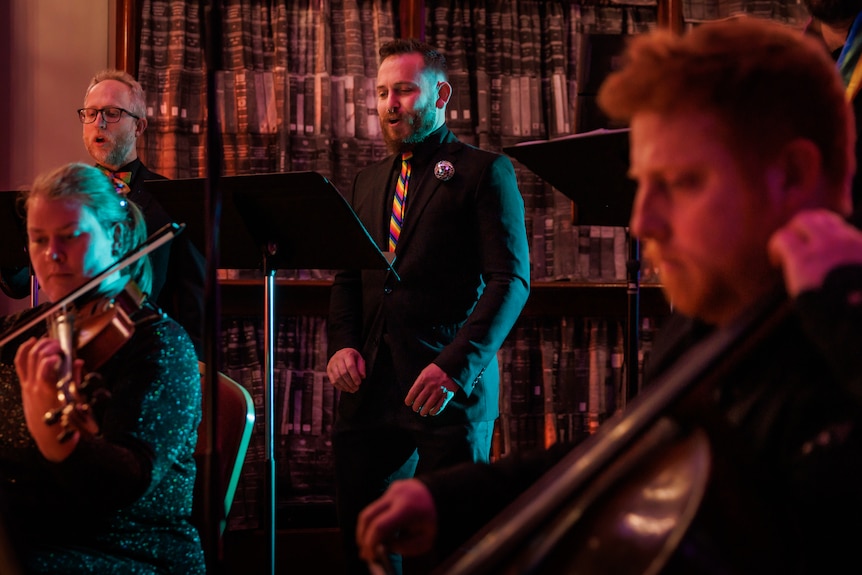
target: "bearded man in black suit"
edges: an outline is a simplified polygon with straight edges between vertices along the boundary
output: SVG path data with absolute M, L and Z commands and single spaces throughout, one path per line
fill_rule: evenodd
M 446 127 L 446 107 L 453 90 L 447 79 L 445 57 L 429 45 L 413 40 L 396 40 L 381 46 L 377 85 L 377 105 L 382 133 L 392 155 L 359 172 L 347 197 L 379 247 L 393 256 L 393 271 L 344 270 L 337 273 L 332 289 L 328 322 L 330 358 L 326 372 L 341 396 L 333 435 L 338 511 L 350 573 L 368 572 L 356 553 L 354 529 L 358 511 L 381 493 L 393 479 L 462 462 L 489 460 L 495 418 L 499 415 L 499 374 L 496 354 L 523 309 L 529 293 L 529 253 L 524 216 L 524 205 L 510 159 L 460 142 Z M 402 195 L 398 179 L 407 175 L 406 194 Z M 398 570 L 400 557 L 392 556 L 393 569 Z

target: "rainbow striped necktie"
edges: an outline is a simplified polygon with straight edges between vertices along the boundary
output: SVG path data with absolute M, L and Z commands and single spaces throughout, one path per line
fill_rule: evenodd
M 411 170 L 410 160 L 412 157 L 413 153 L 409 151 L 402 154 L 402 161 L 401 170 L 396 187 L 396 192 L 394 196 L 389 228 L 389 251 L 394 253 L 401 231 L 407 191 Z
M 843 48 L 838 59 L 837 64 L 846 88 L 846 101 L 852 102 L 862 86 L 862 51 L 862 11 L 856 17 L 849 32 Z

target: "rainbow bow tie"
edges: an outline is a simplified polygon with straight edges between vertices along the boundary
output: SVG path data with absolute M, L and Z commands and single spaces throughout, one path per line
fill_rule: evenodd
M 132 171 L 114 172 L 102 166 L 98 166 L 100 170 L 107 175 L 111 179 L 117 193 L 125 195 L 130 191 L 130 183 L 132 176 Z

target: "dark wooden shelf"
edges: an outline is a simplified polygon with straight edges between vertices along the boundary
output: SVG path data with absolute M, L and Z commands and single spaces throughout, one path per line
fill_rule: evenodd
M 522 315 L 532 317 L 569 315 L 588 316 L 627 317 L 628 299 L 626 283 L 556 282 L 535 282 L 531 288 L 531 294 Z M 306 280 L 276 279 L 275 296 L 276 313 L 280 315 L 302 315 L 325 316 L 327 312 L 331 280 Z M 222 310 L 223 315 L 262 315 L 264 310 L 264 283 L 262 279 L 220 279 Z M 662 316 L 669 314 L 669 307 L 659 287 L 653 283 L 640 286 L 639 295 L 640 312 L 642 316 Z

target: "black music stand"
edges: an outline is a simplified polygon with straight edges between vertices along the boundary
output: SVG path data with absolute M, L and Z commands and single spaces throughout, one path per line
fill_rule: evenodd
M 144 188 L 155 197 L 174 221 L 186 224 L 185 233 L 201 254 L 205 254 L 207 245 L 205 214 L 206 198 L 206 177 L 169 180 L 147 180 Z M 219 247 L 219 266 L 228 269 L 258 269 L 261 264 L 261 254 L 259 248 L 246 228 L 245 223 L 235 208 L 231 189 L 222 190 L 221 240 Z M 220 183 L 231 179 L 222 177 Z
M 0 247 L 0 268 L 19 270 L 26 267 L 28 271 L 30 288 L 31 308 L 37 304 L 37 291 L 38 287 L 35 281 L 27 250 L 26 229 L 24 215 L 17 204 L 19 191 L 0 191 Z
M 505 152 L 517 160 L 576 203 L 579 223 L 599 225 L 628 226 L 634 198 L 635 186 L 627 174 L 629 167 L 629 128 L 619 129 L 601 129 L 543 141 L 523 142 L 504 148 Z
M 636 186 L 628 176 L 629 162 L 629 128 L 617 129 L 600 129 L 545 141 L 523 142 L 503 149 L 506 153 L 517 160 L 576 203 L 579 224 L 623 226 L 627 227 L 630 219 Z M 630 237 L 628 242 L 627 281 L 627 300 L 628 304 L 625 357 L 627 381 L 626 396 L 627 401 L 634 397 L 638 390 L 638 353 L 640 324 L 639 299 L 640 257 L 638 240 Z
M 265 500 L 264 511 L 270 549 L 274 549 L 276 512 L 274 438 L 274 412 L 275 272 L 279 269 L 387 269 L 395 273 L 388 258 L 378 247 L 348 202 L 328 179 L 316 172 L 308 171 L 221 177 L 219 181 L 222 197 L 222 229 L 219 260 L 222 266 L 250 269 L 260 267 L 264 273 L 264 352 Z M 201 218 L 205 201 L 206 178 L 148 181 L 146 187 L 174 218 L 184 218 L 192 241 L 200 248 L 205 248 L 205 222 Z
M 17 205 L 18 192 L 12 191 L 0 191 L 0 245 L 4 246 L 0 252 L 0 267 L 23 267 L 29 265 L 29 259 L 26 247 L 26 232 L 24 218 Z

